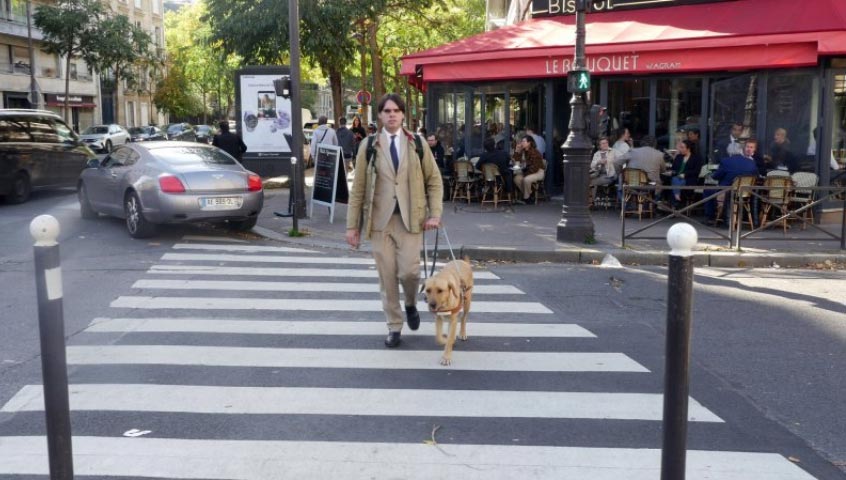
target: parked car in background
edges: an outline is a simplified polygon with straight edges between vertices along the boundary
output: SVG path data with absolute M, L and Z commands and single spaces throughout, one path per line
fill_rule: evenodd
M 214 136 L 217 132 L 215 128 L 211 126 L 207 125 L 198 125 L 195 127 L 196 133 L 196 141 L 200 143 L 206 143 L 210 144 Z
M 133 127 L 129 129 L 130 136 L 132 142 L 167 140 L 167 135 L 160 128 L 153 126 L 143 126 L 141 127 Z
M 128 131 L 118 124 L 110 124 L 106 125 L 96 125 L 89 127 L 82 132 L 80 136 L 83 142 L 96 152 L 111 152 L 116 146 L 125 144 L 130 141 L 130 135 Z
M 143 142 L 119 147 L 102 161 L 92 160 L 79 177 L 77 192 L 82 217 L 86 219 L 96 218 L 100 213 L 125 219 L 128 233 L 135 238 L 144 238 L 154 235 L 157 224 L 195 222 L 225 222 L 233 230 L 249 230 L 255 226 L 264 198 L 261 178 L 248 170 L 225 152 L 213 146 L 186 142 Z
M 167 125 L 166 132 L 168 140 L 187 141 L 192 142 L 196 142 L 196 133 L 194 128 L 191 124 L 182 122 L 184 123 L 174 123 Z
M 27 200 L 33 190 L 63 187 L 73 187 L 88 161 L 96 156 L 58 115 L 48 111 L 21 109 L 0 109 L 0 194 L 8 203 L 21 203 Z

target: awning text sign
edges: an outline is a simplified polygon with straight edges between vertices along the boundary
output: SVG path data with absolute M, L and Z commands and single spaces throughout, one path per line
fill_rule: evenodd
M 729 1 L 735 0 L 589 0 L 592 5 L 592 12 L 595 13 L 607 12 L 617 10 L 626 10 L 648 8 L 676 6 L 683 5 Z M 574 14 L 576 7 L 576 0 L 532 0 L 532 17 L 545 17 Z

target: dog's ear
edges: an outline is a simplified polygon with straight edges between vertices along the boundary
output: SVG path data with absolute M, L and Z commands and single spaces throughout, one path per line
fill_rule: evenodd
M 450 279 L 448 282 L 448 289 L 450 290 L 451 294 L 455 296 L 456 298 L 460 297 L 460 288 L 458 284 L 456 283 L 454 279 Z

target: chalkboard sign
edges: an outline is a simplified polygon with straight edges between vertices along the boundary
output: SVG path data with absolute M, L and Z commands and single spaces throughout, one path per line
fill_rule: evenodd
M 346 169 L 341 159 L 342 148 L 330 145 L 318 145 L 314 171 L 314 181 L 310 206 L 312 210 L 314 204 L 324 205 L 330 208 L 330 223 L 333 223 L 335 203 L 348 203 L 349 193 L 346 178 Z

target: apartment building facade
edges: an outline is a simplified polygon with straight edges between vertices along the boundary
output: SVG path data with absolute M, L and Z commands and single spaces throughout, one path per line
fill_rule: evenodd
M 82 59 L 72 59 L 69 68 L 64 58 L 44 52 L 41 47 L 43 35 L 35 26 L 31 26 L 34 62 L 30 58 L 27 23 L 27 0 L 0 0 L 0 108 L 44 108 L 62 115 L 65 102 L 65 79 L 69 78 L 68 102 L 71 110 L 69 118 L 74 130 L 81 131 L 94 124 L 115 122 L 128 126 L 145 125 L 151 123 L 165 123 L 166 117 L 157 111 L 153 103 L 155 84 L 149 74 L 143 75 L 137 86 L 130 87 L 123 81 L 116 89 L 107 74 L 89 73 L 88 67 Z M 108 4 L 113 12 L 126 15 L 132 22 L 147 31 L 153 40 L 153 47 L 160 55 L 164 55 L 163 11 L 162 0 L 110 0 Z M 34 73 L 37 89 L 41 94 L 39 99 L 30 99 L 31 73 Z M 31 13 L 50 0 L 31 2 Z

